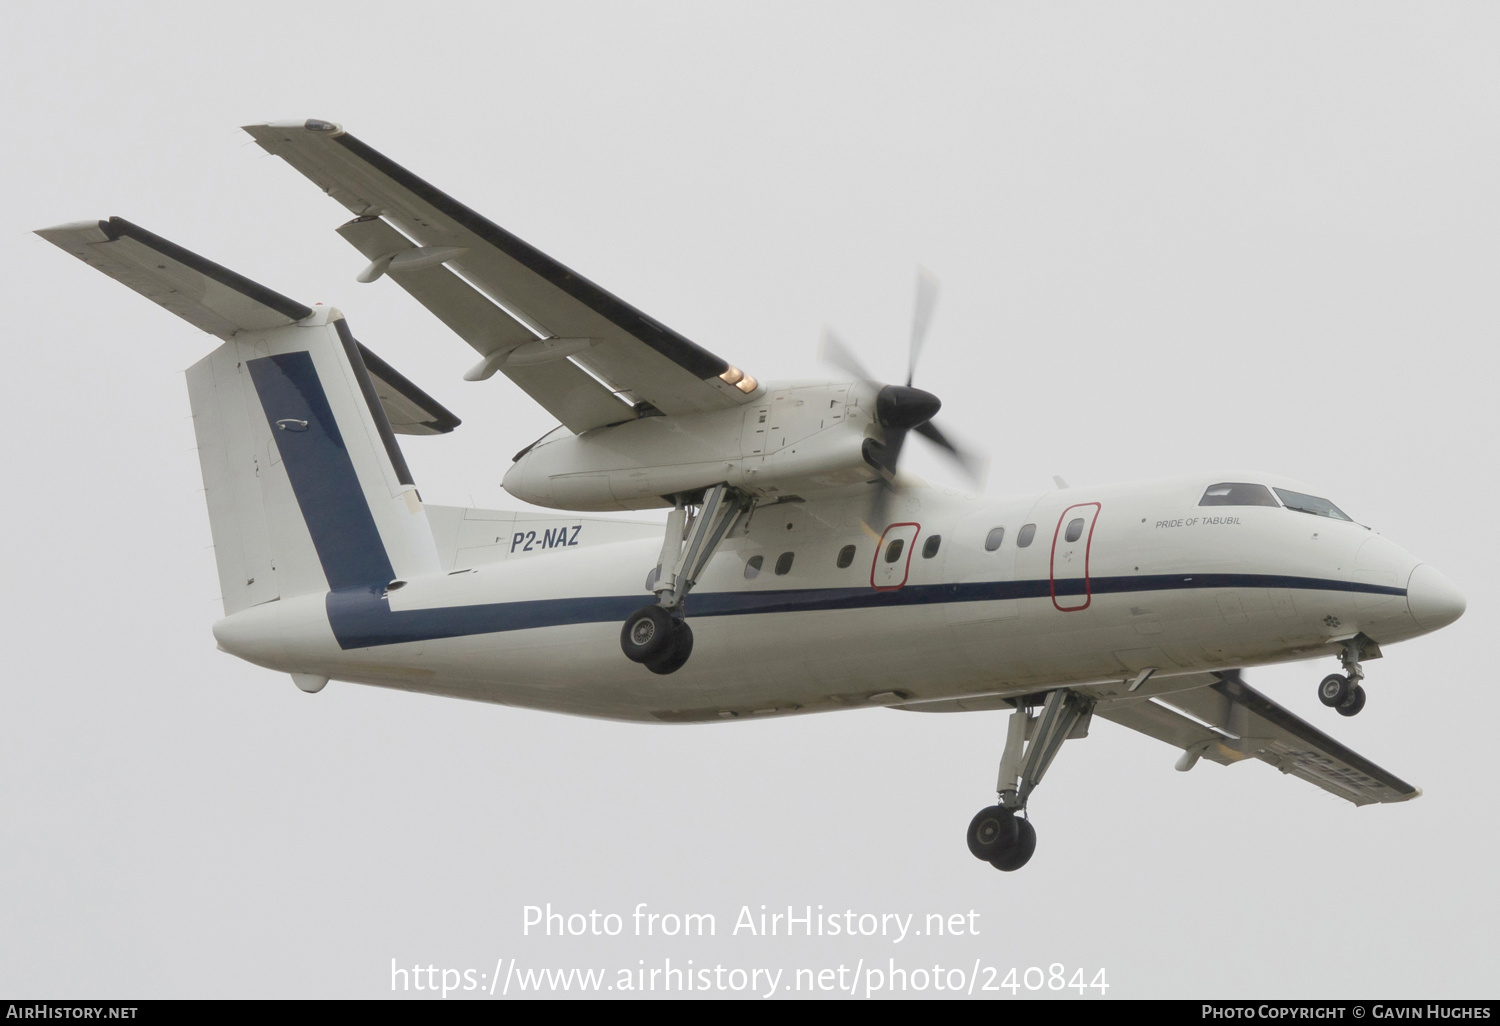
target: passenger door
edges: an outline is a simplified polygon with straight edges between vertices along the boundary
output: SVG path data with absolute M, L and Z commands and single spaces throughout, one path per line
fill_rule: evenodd
M 1063 511 L 1055 528 L 1050 564 L 1051 590 L 1053 604 L 1059 611 L 1081 611 L 1091 605 L 1091 585 L 1089 575 L 1089 562 L 1092 537 L 1101 505 L 1096 502 L 1074 504 Z
M 920 532 L 920 525 L 916 523 L 891 524 L 886 530 L 876 550 L 872 566 L 871 585 L 875 590 L 893 590 L 901 588 L 906 583 L 910 561 L 916 540 Z

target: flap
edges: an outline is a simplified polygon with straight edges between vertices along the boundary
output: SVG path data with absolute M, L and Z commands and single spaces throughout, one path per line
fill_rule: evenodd
M 1246 684 L 1237 671 L 1190 675 L 1204 678 L 1202 686 L 1172 691 L 1147 698 L 1125 697 L 1100 700 L 1095 708 L 1096 715 L 1226 765 L 1253 757 L 1358 805 L 1405 801 L 1419 796 L 1421 791 L 1361 756 Z
M 411 269 L 388 267 L 387 274 L 477 351 L 487 357 L 498 354 L 502 358 L 519 347 L 537 340 L 538 336 L 442 264 Z M 569 359 L 561 359 L 538 364 L 498 363 L 498 367 L 542 407 L 558 418 L 571 432 L 578 433 L 636 418 L 632 406 Z M 337 231 L 371 261 L 412 246 L 401 233 L 379 218 L 361 217 L 342 225 Z

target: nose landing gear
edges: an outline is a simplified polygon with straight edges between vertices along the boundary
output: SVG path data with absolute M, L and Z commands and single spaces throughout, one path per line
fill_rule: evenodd
M 1335 709 L 1342 716 L 1355 716 L 1365 707 L 1366 693 L 1360 683 L 1365 675 L 1361 665 L 1361 658 L 1379 658 L 1379 646 L 1362 634 L 1343 640 L 1340 658 L 1346 674 L 1329 674 L 1318 685 L 1318 699 L 1326 706 Z
M 966 838 L 972 855 L 1007 873 L 1025 866 L 1034 853 L 1037 833 L 1028 818 L 1023 817 L 1028 799 L 1066 739 L 1086 737 L 1094 703 L 1073 691 L 1059 690 L 1048 693 L 1039 716 L 1032 717 L 1030 707 L 1020 703 L 1011 715 L 997 783 L 998 803 L 980 811 L 971 821 Z

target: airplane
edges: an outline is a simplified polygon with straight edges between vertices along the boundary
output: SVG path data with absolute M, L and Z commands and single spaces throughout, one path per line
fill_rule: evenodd
M 897 470 L 907 434 L 918 433 L 972 471 L 979 461 L 934 425 L 941 401 L 913 385 L 878 382 L 831 333 L 824 354 L 847 373 L 839 380 L 767 383 L 704 349 L 463 205 L 329 121 L 252 124 L 244 130 L 355 215 L 337 230 L 367 261 L 356 281 L 393 280 L 479 353 L 467 381 L 504 374 L 560 422 L 516 454 L 502 482 L 509 495 L 552 512 L 447 507 L 423 502 L 395 436 L 451 433 L 461 420 L 357 340 L 339 309 L 300 303 L 119 217 L 42 228 L 37 234 L 222 341 L 186 373 L 225 615 L 212 628 L 220 650 L 289 676 L 309 694 L 335 680 L 588 716 L 666 724 L 718 722 L 877 706 L 920 712 L 1008 711 L 995 800 L 972 818 L 966 837 L 972 855 L 1004 872 L 1026 865 L 1036 848 L 1028 801 L 1066 740 L 1086 737 L 1095 715 L 1179 748 L 1178 768 L 1259 760 L 1357 805 L 1406 801 L 1422 793 L 1249 686 L 1244 668 L 1324 656 L 1342 665 L 1316 686 L 1321 703 L 1348 717 L 1365 706 L 1364 665 L 1389 645 L 1440 629 L 1463 615 L 1466 599 L 1438 570 L 1354 519 L 1314 488 L 1276 474 L 1230 470 L 1163 480 L 984 499 L 929 485 Z M 934 283 L 919 277 L 911 370 L 933 310 Z M 666 526 L 586 515 L 667 508 Z

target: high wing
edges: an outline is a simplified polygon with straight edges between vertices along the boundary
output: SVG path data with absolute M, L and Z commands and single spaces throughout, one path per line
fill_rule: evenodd
M 241 331 L 260 332 L 293 324 L 313 315 L 313 309 L 121 218 L 113 216 L 107 220 L 79 222 L 38 230 L 36 234 L 210 334 L 228 340 Z M 363 368 L 394 433 L 437 434 L 450 432 L 461 420 L 353 337 L 349 341 L 356 346 Z
M 1097 715 L 1207 759 L 1226 766 L 1253 757 L 1358 805 L 1405 801 L 1420 796 L 1421 791 L 1354 752 L 1246 684 L 1236 671 L 1170 677 L 1187 688 L 1144 698 L 1125 696 L 1101 699 L 1093 709 Z M 1203 680 L 1201 686 L 1190 686 L 1194 678 Z
M 338 229 L 370 262 L 360 281 L 388 275 L 485 357 L 466 377 L 477 380 L 501 370 L 574 433 L 634 419 L 645 411 L 672 414 L 714 411 L 743 404 L 756 392 L 755 380 L 514 236 L 329 122 L 311 121 L 249 125 L 245 129 L 266 151 L 281 157 L 358 216 Z

